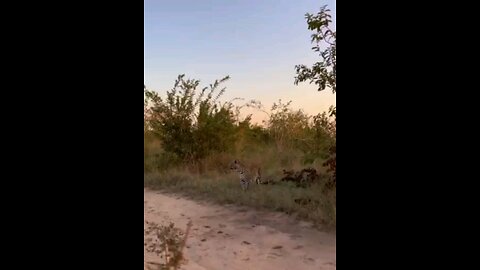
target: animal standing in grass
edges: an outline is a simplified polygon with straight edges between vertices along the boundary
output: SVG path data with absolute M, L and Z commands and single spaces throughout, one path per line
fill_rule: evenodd
M 246 167 L 241 164 L 238 160 L 234 160 L 230 165 L 230 169 L 238 173 L 240 180 L 240 184 L 243 191 L 245 191 L 248 189 L 251 182 L 255 182 L 257 184 L 261 184 L 261 179 L 260 168 L 257 169 L 256 172 L 255 176 L 252 176 L 252 175 Z

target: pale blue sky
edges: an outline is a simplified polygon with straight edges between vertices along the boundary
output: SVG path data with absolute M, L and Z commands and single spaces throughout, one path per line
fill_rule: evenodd
M 327 110 L 330 105 L 335 104 L 335 96 L 328 90 L 317 92 L 315 86 L 306 83 L 294 86 L 295 64 L 310 65 L 319 59 L 311 49 L 310 34 L 304 17 L 305 13 L 315 13 L 324 5 L 328 5 L 335 19 L 335 0 L 150 0 L 144 0 L 144 73 L 146 86 L 163 94 L 172 87 L 177 75 L 185 73 L 187 77 L 201 80 L 201 86 L 206 86 L 215 80 L 230 74 L 231 78 L 225 85 L 227 89 L 224 100 L 236 97 L 259 100 L 269 109 L 273 102 L 279 99 L 285 101 L 292 100 L 293 108 L 300 108 L 312 114 Z M 260 120 L 263 116 L 257 115 L 255 119 Z

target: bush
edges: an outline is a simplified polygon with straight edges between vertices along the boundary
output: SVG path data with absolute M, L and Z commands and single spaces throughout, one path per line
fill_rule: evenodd
M 226 151 L 233 145 L 235 132 L 233 106 L 230 102 L 222 105 L 217 102 L 219 98 L 224 92 L 225 88 L 221 89 L 215 97 L 213 95 L 217 92 L 219 85 L 229 79 L 228 76 L 219 81 L 216 81 L 209 89 L 205 86 L 197 96 L 196 91 L 201 81 L 197 80 L 184 79 L 184 75 L 180 75 L 176 81 L 173 90 L 167 91 L 166 100 L 163 99 L 155 92 L 144 89 L 147 102 L 150 106 L 147 111 L 148 115 L 148 120 L 147 129 L 158 138 L 162 143 L 163 148 L 166 153 L 173 154 L 184 161 L 195 161 L 215 152 L 221 152 Z M 208 89 L 208 95 L 204 96 Z

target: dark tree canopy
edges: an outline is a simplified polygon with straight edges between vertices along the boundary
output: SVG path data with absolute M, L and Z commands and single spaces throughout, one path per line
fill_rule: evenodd
M 296 65 L 295 67 L 297 75 L 295 78 L 295 84 L 298 85 L 298 83 L 308 81 L 317 85 L 318 85 L 318 92 L 330 87 L 333 93 L 336 93 L 336 32 L 330 28 L 332 22 L 331 15 L 328 13 L 331 11 L 324 6 L 320 10 L 316 15 L 306 14 L 308 29 L 314 32 L 311 36 L 311 41 L 314 45 L 312 50 L 319 53 L 320 58 L 321 58 L 319 62 L 314 63 L 312 67 L 308 67 L 304 65 Z

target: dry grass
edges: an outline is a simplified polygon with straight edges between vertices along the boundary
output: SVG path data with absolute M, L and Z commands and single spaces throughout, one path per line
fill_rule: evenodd
M 150 223 L 147 222 L 147 228 L 144 233 L 147 237 L 144 243 L 145 250 L 149 252 L 154 253 L 158 256 L 161 262 L 160 263 L 146 262 L 149 264 L 154 264 L 157 269 L 167 270 L 172 269 L 177 269 L 184 262 L 183 251 L 188 236 L 188 232 L 192 224 L 191 223 L 187 224 L 187 231 L 184 233 L 172 223 L 165 225 Z M 150 269 L 152 267 L 146 266 Z
M 199 162 L 190 164 L 180 163 L 163 151 L 158 141 L 146 138 L 145 143 L 145 163 L 144 186 L 154 189 L 160 189 L 183 194 L 196 199 L 202 199 L 221 204 L 234 204 L 273 210 L 297 215 L 298 217 L 334 228 L 336 224 L 336 191 L 325 188 L 326 177 L 326 168 L 322 166 L 323 160 L 318 160 L 313 164 L 307 166 L 315 168 L 321 177 L 319 182 L 307 188 L 300 188 L 291 183 L 279 182 L 283 175 L 282 170 L 298 170 L 307 167 L 300 162 L 303 153 L 290 149 L 281 149 L 270 146 L 259 145 L 255 147 L 235 149 L 236 155 L 226 153 L 210 155 Z M 238 175 L 230 171 L 230 163 L 235 159 L 239 159 L 245 166 L 260 166 L 263 180 L 272 180 L 278 183 L 274 185 L 254 185 L 246 192 L 241 191 Z
M 201 174 L 197 174 L 182 170 L 171 170 L 167 172 L 144 174 L 144 185 L 149 188 L 166 190 L 172 192 L 180 193 L 198 199 L 204 199 L 221 204 L 231 204 L 242 205 L 256 208 L 267 209 L 284 212 L 290 214 L 295 214 L 299 217 L 316 223 L 334 227 L 336 222 L 335 191 L 326 192 L 322 182 L 313 185 L 307 188 L 297 188 L 291 183 L 278 182 L 276 185 L 252 185 L 248 191 L 242 193 L 237 175 L 233 173 L 226 174 L 218 172 L 212 172 Z

